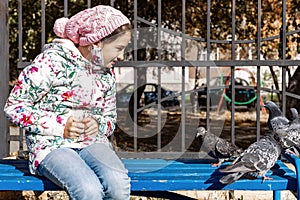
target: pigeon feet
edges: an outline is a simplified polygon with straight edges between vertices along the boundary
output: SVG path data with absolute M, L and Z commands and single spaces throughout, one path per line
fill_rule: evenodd
M 214 167 L 218 167 L 223 163 L 220 161 L 217 163 L 211 163 L 211 166 Z
M 263 176 L 262 178 L 262 182 L 264 182 L 266 180 L 272 180 L 273 178 L 267 176 Z

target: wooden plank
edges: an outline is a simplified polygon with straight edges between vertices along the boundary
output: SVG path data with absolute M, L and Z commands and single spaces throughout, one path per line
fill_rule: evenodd
M 9 90 L 9 84 L 8 86 L 9 78 L 9 39 L 8 34 L 9 36 L 8 27 L 9 27 L 8 22 L 8 0 L 4 0 L 0 1 L 0 33 L 1 37 L 0 44 L 0 72 L 1 70 L 0 77 L 0 126 L 1 134 L 0 132 L 1 137 L 0 144 L 0 158 L 8 156 L 9 152 L 9 145 L 8 141 L 9 137 L 9 124 L 7 119 L 3 111 L 3 107 L 4 107 Z

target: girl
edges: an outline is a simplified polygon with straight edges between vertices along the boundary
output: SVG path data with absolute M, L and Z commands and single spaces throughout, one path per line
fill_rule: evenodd
M 114 132 L 116 120 L 115 77 L 112 68 L 115 62 L 123 59 L 124 50 L 131 38 L 131 27 L 129 19 L 118 10 L 108 6 L 99 5 L 82 11 L 70 18 L 61 18 L 55 21 L 54 32 L 59 38 L 54 39 L 52 43 L 45 45 L 42 51 L 29 66 L 22 71 L 7 101 L 4 109 L 9 119 L 13 122 L 26 130 L 26 141 L 29 153 L 29 168 L 31 173 L 46 177 L 67 191 L 71 199 L 87 200 L 112 199 L 126 200 L 130 198 L 130 180 L 124 166 L 113 150 L 107 137 Z

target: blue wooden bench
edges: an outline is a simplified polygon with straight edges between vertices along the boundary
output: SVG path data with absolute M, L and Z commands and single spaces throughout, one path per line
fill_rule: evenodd
M 266 174 L 274 179 L 272 180 L 267 180 L 263 183 L 261 179 L 248 180 L 250 179 L 241 179 L 230 185 L 221 185 L 218 181 L 223 174 L 218 171 L 218 168 L 212 166 L 208 163 L 203 163 L 193 160 L 180 160 L 176 161 L 172 160 L 156 159 L 123 159 L 123 162 L 129 171 L 129 175 L 131 178 L 132 193 L 137 193 L 150 192 L 161 193 L 169 191 L 184 190 L 266 190 L 273 191 L 273 199 L 280 200 L 280 191 L 285 190 L 299 191 L 299 174 L 290 169 L 279 159 L 275 166 Z M 9 190 L 13 190 L 17 191 L 26 190 L 42 191 L 51 190 L 62 190 L 50 181 L 44 178 L 33 176 L 29 174 L 26 160 L 6 160 L 4 159 L 0 161 L 0 191 Z M 299 173 L 300 159 L 293 156 L 287 156 L 287 158 L 295 167 Z M 224 163 L 221 167 L 224 167 L 230 163 Z M 300 199 L 298 194 L 298 199 Z

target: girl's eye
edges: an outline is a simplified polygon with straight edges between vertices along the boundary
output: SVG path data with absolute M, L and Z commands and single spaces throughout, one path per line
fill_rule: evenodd
M 115 48 L 119 51 L 125 50 L 124 49 L 126 48 L 122 45 L 119 46 Z

